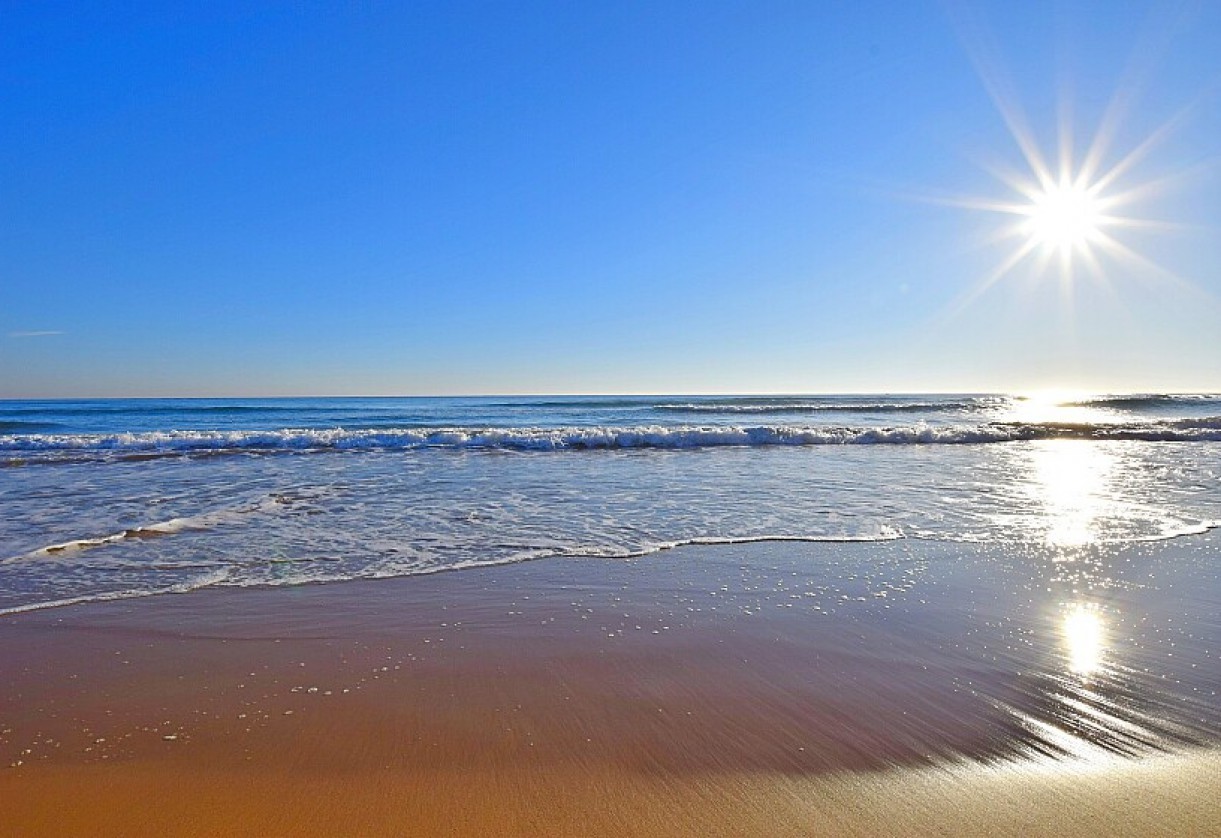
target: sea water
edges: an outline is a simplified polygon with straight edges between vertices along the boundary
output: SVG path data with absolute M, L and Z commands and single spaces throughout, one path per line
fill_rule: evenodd
M 1221 521 L 1221 396 L 1152 394 L 1043 399 L 996 395 L 901 396 L 189 399 L 0 402 L 0 613 L 217 586 L 284 585 L 417 574 L 554 557 L 632 558 L 684 544 L 795 540 L 832 543 L 900 540 L 1010 546 L 1052 558 L 1115 554 L 1136 544 L 1201 534 Z

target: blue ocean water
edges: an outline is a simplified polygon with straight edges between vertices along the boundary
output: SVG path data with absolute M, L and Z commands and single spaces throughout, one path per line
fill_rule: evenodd
M 631 557 L 693 542 L 929 540 L 1020 545 L 1059 554 L 1111 548 L 1205 531 L 1221 520 L 1221 395 L 1146 395 L 1040 398 L 993 395 L 712 396 L 93 400 L 0 402 L 0 614 L 65 603 L 221 586 L 272 585 L 403 575 L 561 556 Z

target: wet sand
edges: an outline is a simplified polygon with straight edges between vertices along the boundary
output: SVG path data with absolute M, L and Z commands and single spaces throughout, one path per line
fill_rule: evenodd
M 1067 675 L 1073 656 L 1054 628 L 1074 588 L 1033 599 L 1011 577 L 1030 557 L 965 556 L 958 546 L 763 544 L 688 548 L 632 561 L 561 559 L 408 578 L 284 588 L 216 590 L 48 610 L 0 618 L 0 653 L 6 684 L 0 702 L 0 779 L 4 834 L 937 834 L 1211 834 L 1221 830 L 1216 681 L 1216 624 L 1190 620 L 1212 602 L 1212 593 L 1187 604 L 1138 591 L 1106 600 L 1113 626 L 1097 673 Z M 1107 559 L 1130 572 L 1151 568 L 1215 580 L 1212 539 L 1194 544 L 1195 565 L 1161 547 Z M 1137 625 L 1160 637 L 1168 607 L 1193 636 L 1168 670 Z M 1169 671 L 1179 685 L 1168 693 L 1155 686 Z

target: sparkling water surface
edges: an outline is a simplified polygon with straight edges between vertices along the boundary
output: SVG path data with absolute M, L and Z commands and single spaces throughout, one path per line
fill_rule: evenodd
M 469 595 L 487 599 L 487 584 L 536 610 L 507 606 L 487 628 L 535 643 L 571 607 L 569 626 L 594 625 L 596 643 L 613 644 L 635 636 L 721 648 L 715 637 L 784 661 L 760 677 L 746 660 L 726 659 L 706 686 L 707 710 L 721 709 L 716 686 L 732 676 L 738 697 L 756 695 L 775 715 L 743 711 L 782 742 L 807 740 L 853 754 L 884 730 L 890 738 L 876 760 L 1112 758 L 1220 744 L 1221 538 L 1210 532 L 1221 519 L 1221 397 L 1155 394 L 1111 397 L 902 396 L 185 400 L 0 403 L 0 614 L 174 592 L 417 575 L 548 558 L 475 583 Z M 321 588 L 306 588 L 247 607 L 241 597 L 203 595 L 162 600 L 197 632 L 244 637 L 242 626 L 274 617 L 280 627 L 331 620 L 336 634 L 392 631 L 397 608 L 382 601 L 373 624 L 302 604 Z M 782 764 L 816 768 L 827 750 L 813 747 Z M 393 598 L 400 587 L 378 581 L 366 595 Z M 738 756 L 751 766 L 771 752 L 746 747 Z M 828 728 L 818 706 L 841 721 Z
M 0 402 L 0 612 L 217 585 L 266 585 L 402 575 L 555 556 L 636 557 L 680 544 L 771 540 L 868 541 L 907 539 L 1038 546 L 1056 555 L 1204 532 L 1221 518 L 1221 397 L 1186 394 L 1042 400 L 1001 396 L 537 397 Z

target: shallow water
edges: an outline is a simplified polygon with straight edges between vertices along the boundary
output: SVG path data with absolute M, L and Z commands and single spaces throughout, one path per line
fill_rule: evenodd
M 0 402 L 0 514 L 0 612 L 222 585 L 263 585 L 403 575 L 556 556 L 630 557 L 684 544 L 788 539 L 832 542 L 916 539 L 995 545 L 1026 545 L 1069 560 L 1079 552 L 1200 533 L 1221 518 L 1221 399 L 1204 395 L 1120 397 L 1044 402 L 997 396 L 675 397 L 576 399 L 350 399 L 223 401 Z

